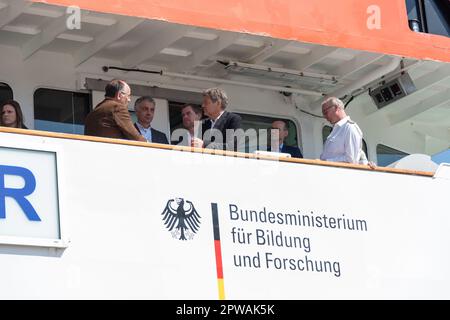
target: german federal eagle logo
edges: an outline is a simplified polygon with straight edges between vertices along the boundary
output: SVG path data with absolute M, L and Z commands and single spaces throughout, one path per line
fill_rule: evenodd
M 200 215 L 199 215 L 191 201 L 186 200 L 186 201 L 182 198 L 176 198 L 168 201 L 165 208 L 162 213 L 164 223 L 166 227 L 172 234 L 173 238 L 177 238 L 180 240 L 189 240 L 193 239 L 195 233 L 199 230 L 200 224 Z

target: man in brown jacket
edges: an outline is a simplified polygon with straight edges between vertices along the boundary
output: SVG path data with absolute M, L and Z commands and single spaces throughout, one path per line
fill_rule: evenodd
M 146 142 L 145 138 L 137 131 L 133 124 L 127 107 L 129 102 L 130 102 L 131 90 L 128 84 L 121 80 L 113 80 L 105 86 L 105 99 L 95 107 L 93 111 L 88 114 L 85 121 L 85 135 L 113 138 L 126 139 Z

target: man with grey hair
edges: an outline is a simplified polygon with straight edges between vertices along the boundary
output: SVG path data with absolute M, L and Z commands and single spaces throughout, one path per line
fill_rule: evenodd
M 228 150 L 237 150 L 238 139 L 235 134 L 235 130 L 242 128 L 241 123 L 241 117 L 238 115 L 225 110 L 228 104 L 228 98 L 224 90 L 217 88 L 211 88 L 203 91 L 203 97 L 202 108 L 205 115 L 209 118 L 202 121 L 202 135 L 203 139 L 193 137 L 191 140 L 191 146 L 195 147 Z
M 363 134 L 359 126 L 346 115 L 343 102 L 339 99 L 335 97 L 329 97 L 322 104 L 322 114 L 333 126 L 332 132 L 330 134 L 326 139 L 323 151 L 320 157 L 321 160 L 352 163 L 361 163 L 363 151 L 362 148 L 362 140 Z
M 151 123 L 153 119 L 155 111 L 155 102 L 153 98 L 149 96 L 142 96 L 136 100 L 134 108 L 136 113 L 137 119 L 138 120 L 134 125 L 140 134 L 149 142 L 165 144 L 169 144 L 166 135 L 162 132 L 155 129 L 151 127 Z

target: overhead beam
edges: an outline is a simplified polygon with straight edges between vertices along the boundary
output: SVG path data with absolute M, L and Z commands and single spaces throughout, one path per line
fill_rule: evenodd
M 415 84 L 417 90 L 416 92 L 427 89 L 428 88 L 450 77 L 450 64 L 444 64 L 439 67 L 439 69 L 434 71 L 430 72 L 423 76 L 414 80 L 414 84 Z
M 370 53 L 362 52 L 352 59 L 340 65 L 331 71 L 330 73 L 336 75 L 340 79 L 346 78 L 365 67 L 379 60 L 385 56 L 382 54 Z
M 28 6 L 28 7 L 24 9 L 24 13 L 26 13 L 32 15 L 42 16 L 45 17 L 56 18 L 60 17 L 65 14 L 65 13 L 62 7 L 53 7 L 50 9 L 40 7 L 32 6 Z
M 272 56 L 283 50 L 285 48 L 290 45 L 291 41 L 284 40 L 280 39 L 274 39 L 260 50 L 260 51 L 253 55 L 242 60 L 244 61 L 244 62 L 252 64 L 258 64 L 263 62 Z
M 447 146 L 449 146 L 450 148 L 450 128 L 447 127 L 449 126 L 443 126 L 427 125 L 419 123 L 414 123 L 414 125 L 415 131 L 423 135 L 424 135 L 447 142 Z
M 85 36 L 68 33 L 63 33 L 59 35 L 58 34 L 57 38 L 66 40 L 79 42 L 86 43 L 90 42 L 94 40 L 94 38 L 90 36 Z
M 317 48 L 315 48 L 308 54 L 300 56 L 298 60 L 294 63 L 292 65 L 286 66 L 289 68 L 301 71 L 317 63 L 318 63 L 324 59 L 329 55 L 338 50 L 338 48 L 325 46 L 320 46 Z
M 7 25 L 2 28 L 2 30 L 18 33 L 29 35 L 33 35 L 32 36 L 39 34 L 41 31 L 39 28 L 33 27 L 20 26 L 12 25 Z
M 95 24 L 97 25 L 110 26 L 114 25 L 116 22 L 116 20 L 112 18 L 109 18 L 96 16 L 91 13 L 90 14 L 84 13 L 81 17 L 81 21 L 84 23 Z
M 58 18 L 57 18 L 48 25 L 43 29 L 42 29 L 40 33 L 36 35 L 27 42 L 22 46 L 22 52 L 23 60 L 26 60 L 39 50 L 53 41 L 59 35 L 63 33 L 67 30 L 66 21 L 66 16 L 64 15 Z
M 438 70 L 432 71 L 414 80 L 413 81 L 417 90 L 410 94 L 396 101 L 389 105 L 389 108 L 383 108 L 376 111 L 370 115 L 389 114 L 394 107 L 403 110 L 407 109 L 412 104 L 419 99 L 416 97 L 423 91 L 428 89 L 437 84 L 450 78 L 450 64 L 445 64 L 440 66 Z M 403 106 L 409 106 L 407 107 L 401 107 Z
M 10 23 L 23 13 L 24 9 L 32 4 L 31 3 L 31 2 L 23 0 L 16 0 L 12 1 L 9 1 L 8 7 L 1 9 L 0 14 L 0 29 Z
M 143 19 L 123 17 L 118 20 L 117 23 L 107 28 L 108 29 L 98 36 L 91 42 L 87 44 L 74 53 L 73 56 L 75 66 L 79 66 L 90 58 L 113 42 L 116 41 L 132 30 L 145 20 Z
M 168 24 L 154 37 L 145 41 L 131 52 L 131 53 L 122 60 L 122 65 L 127 68 L 131 68 L 135 67 L 159 53 L 181 38 L 186 35 L 186 33 L 196 28 L 193 27 L 185 27 L 174 24 Z
M 340 98 L 352 94 L 356 90 L 360 89 L 370 84 L 388 74 L 396 70 L 399 66 L 401 61 L 401 57 L 396 57 L 392 57 L 390 62 L 385 64 L 370 72 L 365 74 L 358 79 L 354 80 L 350 83 L 334 91 L 327 94 L 327 96 L 332 97 L 332 96 Z M 316 110 L 321 107 L 321 103 L 324 99 L 319 99 L 310 104 L 311 110 Z
M 391 125 L 395 125 L 407 120 L 409 120 L 415 116 L 428 110 L 442 105 L 449 102 L 450 98 L 450 92 L 445 90 L 441 92 L 419 102 L 405 109 L 402 109 L 401 112 L 388 116 Z
M 195 50 L 191 56 L 181 59 L 170 67 L 171 70 L 180 71 L 188 71 L 201 64 L 202 62 L 215 55 L 235 42 L 242 35 L 238 33 L 221 33 L 217 39 L 211 41 L 207 41 L 206 43 Z

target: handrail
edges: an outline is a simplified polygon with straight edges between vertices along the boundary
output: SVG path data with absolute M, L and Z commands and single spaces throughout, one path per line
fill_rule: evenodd
M 59 133 L 45 131 L 24 129 L 3 127 L 0 127 L 0 132 L 52 138 L 65 139 L 104 143 L 133 146 L 188 152 L 243 158 L 284 162 L 304 164 L 355 169 L 391 173 L 431 177 L 435 176 L 433 172 L 399 169 L 395 168 L 381 167 L 370 168 L 368 165 L 352 164 L 348 163 L 324 161 L 317 159 L 288 158 L 266 155 L 238 152 L 213 149 L 199 148 L 183 146 L 161 144 L 109 138 L 89 136 L 75 134 Z

